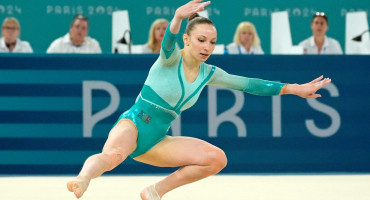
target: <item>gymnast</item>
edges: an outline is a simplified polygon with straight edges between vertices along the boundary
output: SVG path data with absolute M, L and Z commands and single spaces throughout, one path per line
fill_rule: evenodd
M 332 81 L 328 78 L 319 77 L 309 83 L 301 84 L 289 84 L 270 81 L 254 78 L 250 78 L 229 74 L 218 67 L 205 63 L 212 53 L 217 41 L 217 33 L 214 23 L 207 18 L 201 17 L 196 13 L 203 10 L 211 1 L 193 0 L 177 9 L 174 16 L 166 30 L 159 56 L 151 68 L 141 91 L 134 105 L 120 116 L 111 131 L 101 153 L 90 156 L 85 162 L 78 176 L 67 183 L 68 190 L 74 193 L 77 198 L 81 197 L 87 189 L 91 180 L 116 167 L 120 164 L 129 156 L 140 162 L 159 167 L 180 167 L 176 171 L 158 182 L 143 189 L 140 194 L 142 200 L 159 200 L 168 192 L 183 185 L 188 184 L 218 173 L 227 165 L 227 159 L 223 150 L 205 141 L 193 137 L 173 136 L 166 135 L 171 123 L 183 111 L 195 104 L 203 88 L 207 85 L 219 86 L 246 92 L 252 94 L 265 96 L 290 94 L 297 95 L 303 98 L 316 98 L 322 96 L 315 92 Z M 182 20 L 189 17 L 185 32 L 182 36 L 184 47 L 181 51 L 176 43 Z

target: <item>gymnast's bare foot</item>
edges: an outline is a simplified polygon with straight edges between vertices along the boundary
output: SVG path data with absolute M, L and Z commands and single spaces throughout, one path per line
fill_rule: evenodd
M 70 192 L 74 192 L 75 196 L 78 198 L 82 197 L 83 193 L 86 191 L 90 181 L 90 179 L 83 177 L 76 177 L 76 178 L 71 181 L 70 180 L 67 184 L 67 187 Z
M 142 200 L 159 200 L 161 199 L 156 190 L 155 185 L 151 185 L 147 187 L 143 189 L 143 190 L 140 194 Z

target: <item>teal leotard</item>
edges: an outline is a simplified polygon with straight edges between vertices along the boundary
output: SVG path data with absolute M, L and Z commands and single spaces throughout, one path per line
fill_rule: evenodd
M 138 130 L 137 149 L 129 156 L 136 157 L 146 152 L 165 137 L 172 121 L 184 111 L 195 104 L 203 88 L 207 85 L 213 85 L 242 91 L 257 95 L 264 95 L 269 96 L 274 95 L 278 95 L 281 89 L 284 84 L 276 82 L 238 76 L 229 74 L 217 67 L 201 62 L 198 76 L 193 83 L 188 83 L 185 78 L 182 62 L 182 56 L 178 47 L 176 44 L 177 34 L 172 34 L 169 29 L 170 24 L 165 33 L 159 57 L 150 69 L 148 76 L 134 106 L 120 116 L 118 120 L 125 118 L 129 119 L 134 122 Z

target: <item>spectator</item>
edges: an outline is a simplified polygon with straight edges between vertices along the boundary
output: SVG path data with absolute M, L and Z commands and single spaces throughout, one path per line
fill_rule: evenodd
M 166 19 L 156 19 L 152 24 L 149 33 L 149 38 L 147 44 L 143 45 L 143 53 L 159 53 L 161 48 L 161 44 L 164 36 L 165 31 L 169 23 Z
M 22 53 L 31 53 L 34 51 L 33 50 L 30 45 L 29 42 L 20 40 L 19 38 L 20 32 L 20 25 L 17 19 L 13 17 L 9 17 L 4 20 L 2 24 L 2 28 L 1 33 L 2 31 L 2 36 L 0 39 L 0 52 Z
M 231 54 L 264 54 L 264 52 L 261 47 L 260 44 L 260 39 L 258 35 L 255 27 L 252 23 L 248 22 L 241 22 L 238 26 L 234 35 L 234 38 L 233 43 L 229 44 L 226 48 L 228 53 Z
M 59 38 L 52 42 L 48 49 L 47 48 L 47 53 L 102 53 L 99 43 L 94 39 L 88 36 L 87 37 L 89 25 L 87 17 L 80 14 L 76 15 L 71 24 L 69 32 L 64 36 Z
M 332 38 L 326 36 L 326 33 L 328 29 L 328 19 L 325 13 L 323 12 L 316 12 L 312 18 L 311 27 L 313 34 L 314 35 L 306 39 L 299 43 L 299 46 L 303 46 L 304 54 L 343 54 L 343 52 L 340 45 L 338 41 Z

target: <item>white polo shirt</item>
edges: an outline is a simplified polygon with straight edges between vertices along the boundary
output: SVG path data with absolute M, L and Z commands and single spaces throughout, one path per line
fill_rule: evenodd
M 264 54 L 264 52 L 261 47 L 262 46 L 255 46 L 257 47 L 251 46 L 249 52 L 242 46 L 235 43 L 230 43 L 230 44 L 226 46 L 226 48 L 228 52 L 228 54 L 251 54 L 249 55 L 256 54 L 254 55 L 260 54 L 260 55 Z
M 52 42 L 48 49 L 47 48 L 47 53 L 100 53 L 102 52 L 99 44 L 98 41 L 90 37 L 86 36 L 84 42 L 79 46 L 74 45 L 71 41 L 70 37 L 68 32 L 65 36 L 59 38 Z
M 340 45 L 338 41 L 332 38 L 325 36 L 324 43 L 324 44 L 320 53 L 318 53 L 318 48 L 315 43 L 314 41 L 314 37 L 312 36 L 304 40 L 299 43 L 299 46 L 302 46 L 304 51 L 304 54 L 343 54 L 343 52 Z
M 12 52 L 10 52 L 5 43 L 5 39 L 3 37 L 1 38 L 0 39 L 0 52 L 7 53 L 33 53 L 33 50 L 30 45 L 29 42 L 20 40 L 21 39 L 17 38 L 15 47 L 14 48 Z

